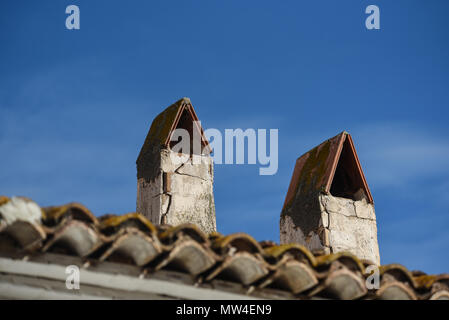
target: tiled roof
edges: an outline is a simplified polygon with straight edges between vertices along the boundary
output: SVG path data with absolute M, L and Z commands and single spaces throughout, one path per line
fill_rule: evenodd
M 239 291 L 248 297 L 259 296 L 300 299 L 317 299 L 322 298 L 345 299 L 449 299 L 449 274 L 433 275 L 410 271 L 399 264 L 380 266 L 380 288 L 369 290 L 366 286 L 366 270 L 368 262 L 361 261 L 349 253 L 323 255 L 312 253 L 302 246 L 295 244 L 277 245 L 270 241 L 258 242 L 246 233 L 238 233 L 225 236 L 219 233 L 205 234 L 192 224 L 185 224 L 177 226 L 155 226 L 137 212 L 119 216 L 107 215 L 98 218 L 82 205 L 74 203 L 55 207 L 41 208 L 29 199 L 0 197 L 0 257 L 32 261 L 34 257 L 47 254 L 59 257 L 76 257 L 85 262 L 84 267 L 88 269 L 90 265 L 112 262 L 116 273 L 120 273 L 121 267 L 131 266 L 146 275 L 172 270 L 189 277 L 192 286 L 208 287 L 217 290 L 226 290 L 216 285 L 217 281 L 239 286 Z M 270 292 L 278 292 L 277 296 L 270 296 Z M 136 274 L 134 281 L 141 279 Z

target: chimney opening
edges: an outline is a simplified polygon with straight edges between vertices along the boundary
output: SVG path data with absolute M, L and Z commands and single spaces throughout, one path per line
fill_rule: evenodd
M 203 150 L 206 145 L 205 141 L 202 138 L 201 129 L 197 127 L 194 123 L 194 119 L 188 110 L 188 108 L 184 108 L 181 115 L 178 123 L 175 129 L 183 129 L 187 131 L 189 135 L 190 141 L 189 140 L 190 146 L 190 155 L 196 154 L 201 156 Z M 201 139 L 201 146 L 200 150 L 194 150 L 193 144 L 194 136 L 194 130 L 198 130 L 196 134 L 197 138 Z M 178 143 L 182 140 L 180 136 L 177 140 L 170 140 L 169 147 L 171 149 Z
M 356 159 L 351 147 L 348 139 L 345 139 L 341 153 L 333 179 L 330 190 L 330 192 L 333 196 L 351 199 L 354 200 L 360 200 L 362 196 L 366 197 L 366 194 L 364 190 L 363 179 L 358 168 Z M 361 195 L 361 190 L 363 190 L 363 195 Z

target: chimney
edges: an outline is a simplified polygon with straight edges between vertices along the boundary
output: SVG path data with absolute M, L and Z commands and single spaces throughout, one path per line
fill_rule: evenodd
M 137 210 L 155 224 L 164 224 L 177 225 L 183 223 L 194 223 L 204 232 L 209 233 L 216 230 L 216 223 L 213 190 L 213 162 L 210 156 L 211 149 L 189 98 L 183 98 L 167 108 L 154 119 L 136 162 L 137 166 Z M 177 150 L 176 144 L 182 140 L 173 139 L 177 137 L 179 130 L 188 133 L 190 147 L 188 151 L 182 150 Z
M 325 253 L 334 253 L 344 251 L 348 251 L 361 259 L 368 260 L 379 265 L 380 260 L 377 237 L 377 230 L 373 199 L 364 175 L 350 133 L 343 132 L 338 135 L 322 143 L 297 159 L 293 174 L 282 211 L 280 221 L 280 243 L 299 243 L 314 251 L 321 251 Z

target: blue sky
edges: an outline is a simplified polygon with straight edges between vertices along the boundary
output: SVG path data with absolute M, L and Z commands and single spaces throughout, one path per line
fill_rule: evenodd
M 279 170 L 275 176 L 259 176 L 256 165 L 215 165 L 215 196 L 218 230 L 223 233 L 246 232 L 258 239 L 279 240 L 279 217 L 296 158 L 316 145 L 344 130 L 351 132 L 375 202 L 382 264 L 399 262 L 411 268 L 433 273 L 449 272 L 449 110 L 449 29 L 447 25 L 449 1 L 227 1 L 194 0 L 174 1 L 1 1 L 0 10 L 0 194 L 29 196 L 43 206 L 75 201 L 83 203 L 98 215 L 134 211 L 136 198 L 136 159 L 152 120 L 160 111 L 181 97 L 189 96 L 205 128 L 279 128 Z M 370 4 L 379 5 L 381 30 L 366 30 L 364 9 Z M 65 8 L 71 4 L 79 5 L 81 13 L 81 30 L 67 30 Z

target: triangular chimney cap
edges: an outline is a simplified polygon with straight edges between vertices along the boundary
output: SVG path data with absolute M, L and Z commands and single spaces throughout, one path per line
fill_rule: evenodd
M 198 117 L 193 107 L 189 98 L 184 97 L 168 107 L 154 119 L 141 150 L 137 161 L 153 146 L 168 148 L 170 144 L 170 140 L 174 130 L 176 129 L 184 112 L 186 112 L 193 121 L 199 121 Z M 202 127 L 195 124 L 193 130 L 198 130 L 202 140 L 202 148 L 204 153 L 210 153 L 211 149 L 208 140 L 204 134 Z
M 322 192 L 326 194 L 331 194 L 334 189 L 338 192 L 337 188 L 344 189 L 348 188 L 351 192 L 355 193 L 358 189 L 362 189 L 369 203 L 373 203 L 373 199 L 357 155 L 351 135 L 348 132 L 344 131 L 307 152 L 297 159 L 293 174 L 284 204 L 284 209 L 290 206 L 299 191 L 303 196 L 309 196 L 315 193 Z M 335 184 L 333 187 L 334 177 L 336 179 Z M 339 196 L 337 193 L 332 195 Z

